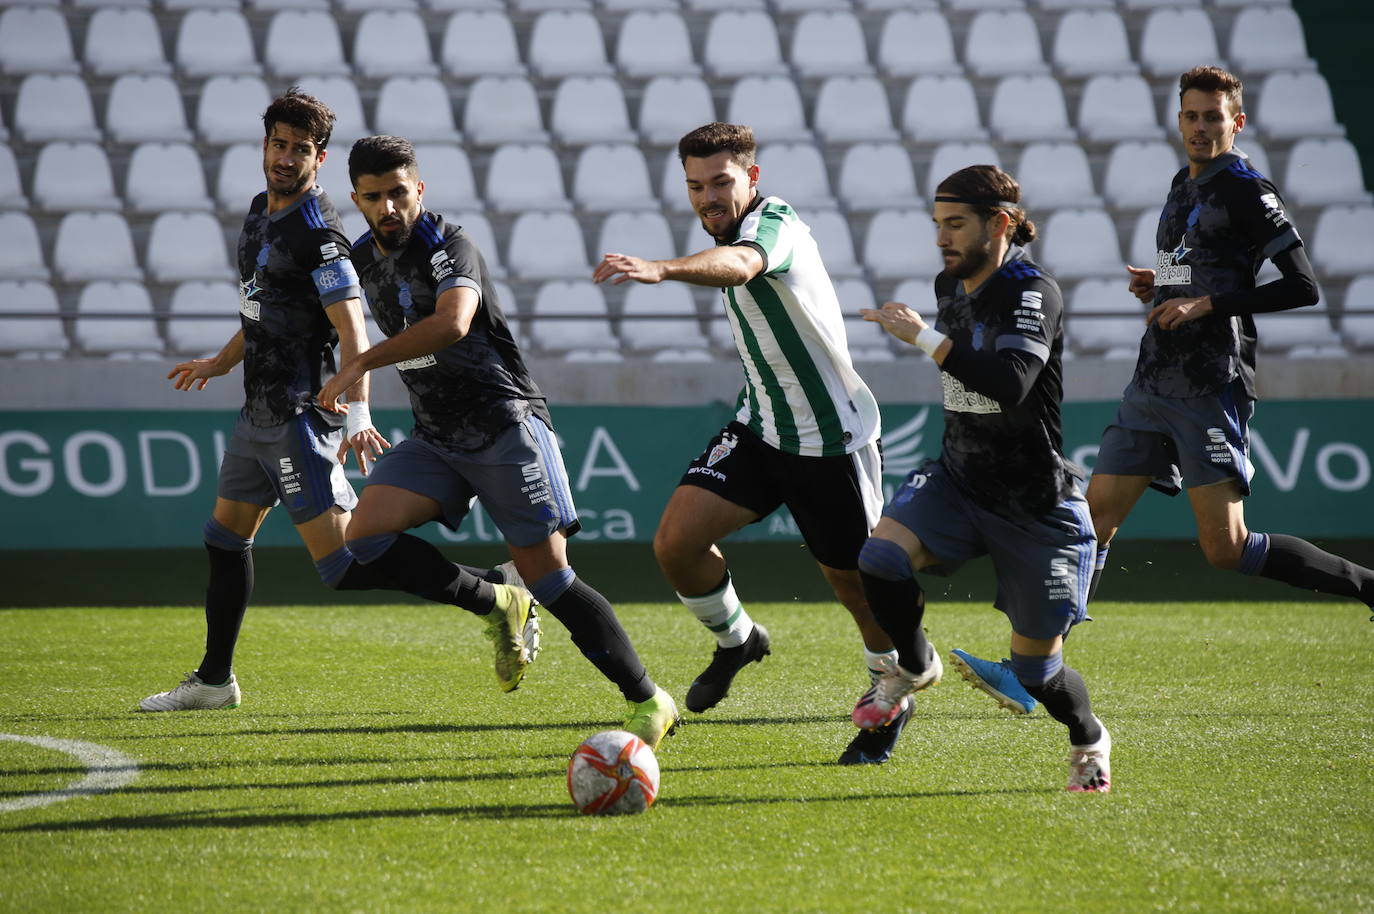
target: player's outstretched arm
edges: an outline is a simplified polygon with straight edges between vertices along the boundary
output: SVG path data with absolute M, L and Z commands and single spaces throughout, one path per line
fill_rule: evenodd
M 593 281 L 599 283 L 609 279 L 616 285 L 632 280 L 648 284 L 671 280 L 718 288 L 742 285 L 760 274 L 765 266 L 763 257 L 756 248 L 746 245 L 726 245 L 705 250 L 685 257 L 668 260 L 650 261 L 620 253 L 606 253 L 594 271 Z
M 169 372 L 167 379 L 173 379 L 176 390 L 203 390 L 209 379 L 226 374 L 242 361 L 244 353 L 243 332 L 239 330 L 215 357 L 195 359 L 180 363 Z
M 324 389 L 317 400 L 324 409 L 347 413 L 345 439 L 338 452 L 339 462 L 346 462 L 348 452 L 352 450 L 362 475 L 367 475 L 370 461 L 375 461 L 390 444 L 373 426 L 368 403 L 369 383 L 366 367 L 360 363 L 369 346 L 359 299 L 347 298 L 326 307 L 326 313 L 339 334 L 340 370 L 330 383 L 339 382 L 338 388 L 326 399 Z M 347 392 L 352 407 L 337 403 L 339 393 Z
M 937 331 L 923 319 L 919 313 L 903 303 L 888 301 L 879 309 L 860 309 L 860 315 L 864 320 L 881 324 L 884 330 L 898 339 L 922 349 L 927 352 L 938 365 L 942 363 L 952 345 L 946 337 Z

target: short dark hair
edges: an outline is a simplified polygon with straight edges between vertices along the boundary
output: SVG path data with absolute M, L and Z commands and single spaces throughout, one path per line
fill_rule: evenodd
M 757 146 L 752 129 L 746 125 L 742 125 L 714 122 L 699 127 L 682 137 L 678 145 L 679 160 L 684 162 L 687 157 L 707 158 L 728 150 L 733 161 L 741 167 L 747 169 L 755 164 Z
M 363 137 L 355 142 L 350 152 L 348 163 L 350 181 L 356 187 L 358 176 L 385 174 L 398 169 L 406 169 L 414 176 L 418 176 L 418 167 L 414 146 L 404 138 L 387 135 Z
M 1034 241 L 1038 231 L 1020 203 L 1021 195 L 1019 184 L 1011 175 L 994 165 L 972 165 L 955 172 L 940 182 L 936 190 L 936 201 L 943 194 L 970 200 L 989 201 L 985 203 L 969 203 L 985 220 L 1000 212 L 1006 212 L 1011 220 L 1012 229 L 1009 240 L 1014 244 L 1023 245 Z M 1000 203 L 1012 205 L 996 205 Z
M 298 87 L 293 86 L 272 101 L 263 114 L 265 136 L 271 136 L 275 125 L 281 123 L 305 132 L 321 151 L 326 149 L 336 120 L 334 112 L 320 100 L 301 91 Z
M 1243 113 L 1243 82 L 1233 74 L 1219 67 L 1202 65 L 1195 67 L 1182 74 L 1179 81 L 1180 89 L 1180 103 L 1184 94 L 1191 89 L 1197 89 L 1206 93 L 1220 92 L 1224 94 L 1233 115 Z

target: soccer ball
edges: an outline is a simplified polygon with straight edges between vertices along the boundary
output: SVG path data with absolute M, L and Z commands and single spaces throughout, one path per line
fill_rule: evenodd
M 659 788 L 659 767 L 653 750 L 638 737 L 624 730 L 610 730 L 595 734 L 581 743 L 570 758 L 567 775 L 568 789 L 574 803 L 583 814 L 615 815 L 644 812 L 654 801 Z

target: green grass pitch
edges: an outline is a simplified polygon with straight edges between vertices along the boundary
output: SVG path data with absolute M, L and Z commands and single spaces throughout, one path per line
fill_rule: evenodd
M 864 686 L 856 633 L 834 603 L 756 603 L 750 610 L 774 635 L 774 655 L 742 673 L 730 698 L 708 715 L 692 715 L 661 749 L 662 793 L 647 814 L 617 819 L 579 816 L 565 794 L 565 760 L 582 737 L 620 722 L 624 704 L 548 618 L 544 651 L 518 692 L 499 693 L 477 620 L 428 604 L 251 608 L 237 656 L 245 703 L 236 711 L 143 715 L 132 711 L 138 697 L 169 686 L 198 659 L 203 626 L 198 608 L 0 609 L 0 733 L 99 742 L 136 759 L 140 776 L 120 790 L 0 814 L 0 911 L 876 912 L 1370 911 L 1374 905 L 1374 691 L 1369 660 L 1374 628 L 1357 606 L 1329 603 L 1102 603 L 1069 643 L 1068 660 L 1083 672 L 1115 741 L 1111 795 L 1065 793 L 1066 732 L 1042 712 L 1015 719 L 953 675 L 918 699 L 918 711 L 890 764 L 844 768 L 833 762 L 854 731 L 846 715 Z M 619 611 L 654 676 L 679 698 L 710 652 L 709 636 L 677 604 L 622 603 Z M 66 754 L 0 739 L 0 804 L 77 781 L 85 770 Z M 935 646 L 1002 656 L 1008 626 L 987 604 L 933 601 L 926 620 Z

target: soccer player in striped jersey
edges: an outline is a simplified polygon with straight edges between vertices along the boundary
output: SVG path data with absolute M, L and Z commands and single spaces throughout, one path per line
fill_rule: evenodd
M 1101 540 L 1094 589 L 1114 535 L 1147 487 L 1175 496 L 1186 484 L 1204 555 L 1213 567 L 1268 577 L 1302 589 L 1349 597 L 1374 608 L 1374 571 L 1327 552 L 1296 536 L 1249 531 L 1242 512 L 1252 476 L 1247 427 L 1254 410 L 1256 331 L 1252 315 L 1314 304 L 1319 300 L 1317 282 L 1302 241 L 1274 185 L 1234 147 L 1246 121 L 1241 80 L 1219 68 L 1202 65 L 1181 75 L 1178 125 L 1189 163 L 1174 178 L 1157 229 L 1157 257 L 1154 269 L 1129 267 L 1131 292 L 1150 307 L 1136 368 L 1113 423 L 1104 432 L 1087 495 Z M 1265 258 L 1276 264 L 1282 276 L 1257 288 L 1256 273 Z
M 761 193 L 754 135 L 748 126 L 712 123 L 688 133 L 678 144 L 689 200 L 715 246 L 683 258 L 651 262 L 625 253 L 606 253 L 594 272 L 594 281 L 658 283 L 669 279 L 718 288 L 746 377 L 735 417 L 690 464 L 665 509 L 654 542 L 656 557 L 677 595 L 718 640 L 713 659 L 687 690 L 687 709 L 703 713 L 725 698 L 737 672 L 771 652 L 770 634 L 745 612 L 717 541 L 787 505 L 829 584 L 861 630 L 867 671 L 873 680 L 897 664 L 891 641 L 871 615 L 858 580 L 857 556 L 881 509 L 880 417 L 876 400 L 852 366 L 839 302 L 809 228 L 784 200 Z M 841 764 L 886 762 L 906 719 L 900 715 L 879 731 L 860 734 L 840 757 Z
M 243 362 L 245 401 L 221 464 L 215 506 L 203 532 L 210 565 L 205 607 L 207 628 L 205 654 L 199 666 L 174 688 L 142 699 L 142 711 L 173 711 L 238 707 L 242 695 L 233 667 L 234 649 L 254 584 L 253 539 L 272 507 L 283 503 L 325 583 L 333 589 L 407 588 L 353 559 L 343 536 L 357 499 L 341 463 L 351 449 L 363 472 L 388 443 L 373 426 L 368 411 L 366 377 L 356 377 L 346 389 L 352 406 L 346 417 L 324 409 L 313 394 L 341 368 L 346 370 L 368 347 L 360 303 L 361 289 L 336 209 L 317 181 L 336 117 L 325 103 L 293 88 L 274 100 L 263 114 L 265 191 L 252 200 L 238 242 L 241 328 L 216 356 L 180 363 L 169 375 L 178 390 L 198 390 Z M 524 621 L 515 610 L 493 617 L 497 676 L 503 686 L 524 667 L 520 638 Z M 468 594 L 424 595 L 483 613 Z M 528 593 L 506 603 L 528 608 Z
M 884 509 L 883 516 L 857 559 L 871 609 L 898 650 L 899 663 L 860 698 L 851 717 L 860 728 L 882 727 L 902 714 L 912 695 L 939 682 L 943 664 L 922 629 L 926 598 L 914 572 L 948 575 L 969 559 L 990 555 L 999 585 L 995 604 L 1011 622 L 1011 661 L 994 665 L 957 650 L 949 657 L 973 683 L 1009 705 L 1013 695 L 1030 694 L 1069 730 L 1069 791 L 1105 792 L 1110 789 L 1110 736 L 1093 712 L 1082 677 L 1062 660 L 1063 637 L 1084 617 L 1095 542 L 1087 505 L 1078 485 L 1084 473 L 1064 458 L 1061 429 L 1063 310 L 1058 284 L 1030 259 L 1023 246 L 1035 238 L 1035 228 L 1020 204 L 1020 188 L 1011 176 L 991 165 L 974 165 L 953 174 L 937 185 L 933 213 L 945 268 L 934 282 L 939 311 L 932 325 L 906 305 L 890 302 L 860 314 L 928 354 L 942 371 L 945 426 L 940 456 L 912 472 Z
M 371 228 L 351 250 L 370 309 L 387 338 L 345 367 L 319 392 L 320 403 L 328 408 L 369 370 L 394 364 L 408 390 L 416 422 L 412 434 L 377 463 L 349 525 L 346 544 L 359 562 L 434 600 L 487 584 L 447 560 L 435 546 L 404 531 L 436 520 L 456 530 L 477 497 L 502 532 L 518 572 L 538 601 L 568 628 L 574 643 L 630 704 L 624 727 L 655 749 L 680 719 L 673 699 L 653 682 L 607 599 L 572 570 L 566 540 L 581 528 L 546 399 L 527 369 L 480 251 L 462 228 L 423 208 L 424 186 L 412 144 L 395 136 L 372 136 L 355 142 L 348 161 L 354 200 Z

